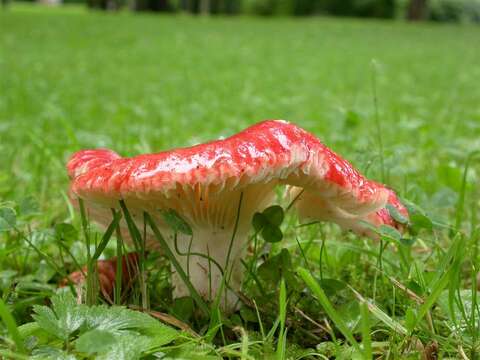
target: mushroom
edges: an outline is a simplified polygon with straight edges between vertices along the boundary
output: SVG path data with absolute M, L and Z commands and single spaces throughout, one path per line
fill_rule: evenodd
M 223 271 L 212 264 L 213 260 L 231 273 L 226 293 L 222 294 L 224 310 L 234 310 L 242 280 L 242 265 L 240 260 L 245 256 L 248 235 L 253 215 L 271 204 L 275 196 L 275 187 L 280 184 L 290 185 L 290 194 L 298 195 L 296 203 L 300 216 L 335 222 L 344 228 L 363 234 L 371 235 L 363 222 L 377 226 L 383 224 L 396 225 L 385 206 L 389 203 L 407 217 L 407 212 L 392 191 L 380 184 L 366 179 L 346 161 L 322 144 L 316 137 L 299 127 L 282 120 L 269 120 L 257 124 L 231 137 L 194 146 L 124 159 L 114 152 L 106 149 L 80 151 L 74 154 L 67 165 L 72 193 L 83 200 L 92 218 L 99 223 L 106 224 L 111 220 L 111 208 L 119 209 L 119 201 L 123 200 L 137 225 L 142 228 L 143 213 L 148 212 L 172 249 L 178 246 L 177 260 L 188 275 L 193 286 L 204 299 L 213 300 L 222 284 Z M 194 237 L 181 233 L 177 234 L 164 221 L 160 211 L 172 209 L 190 225 Z M 174 298 L 189 295 L 188 289 L 173 268 Z M 153 233 L 147 233 L 147 248 L 159 248 Z M 195 255 L 183 256 L 187 252 L 204 254 L 211 258 Z

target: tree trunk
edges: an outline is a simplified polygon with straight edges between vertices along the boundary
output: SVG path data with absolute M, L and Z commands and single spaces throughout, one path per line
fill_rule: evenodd
M 181 0 L 180 3 L 180 7 L 182 11 L 191 12 L 190 3 L 190 1 L 188 0 Z
M 168 0 L 133 0 L 135 5 L 134 4 L 134 9 L 137 11 L 169 11 L 170 9 Z
M 200 13 L 204 15 L 208 15 L 210 12 L 210 0 L 200 0 Z
M 423 20 L 426 18 L 427 14 L 427 0 L 410 0 L 407 12 L 407 19 L 411 21 L 416 21 Z

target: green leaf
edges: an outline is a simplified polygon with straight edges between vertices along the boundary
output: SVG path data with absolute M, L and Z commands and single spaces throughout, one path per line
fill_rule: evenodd
M 425 229 L 431 231 L 433 227 L 433 223 L 431 219 L 427 215 L 424 210 L 417 205 L 407 200 L 403 200 L 408 211 L 409 212 L 410 224 L 411 229 L 415 232 L 419 231 L 421 229 Z
M 284 211 L 282 207 L 277 205 L 273 205 L 265 209 L 263 212 L 264 217 L 268 220 L 269 223 L 275 226 L 280 226 L 282 223 L 284 219 Z
M 407 238 L 403 237 L 400 239 L 400 243 L 406 246 L 411 246 L 415 243 L 416 239 L 415 237 Z
M 386 207 L 391 217 L 397 222 L 401 224 L 406 224 L 408 223 L 408 219 L 399 212 L 397 208 L 396 208 L 390 204 L 387 204 Z
M 269 224 L 263 228 L 262 233 L 261 233 L 263 238 L 266 242 L 275 243 L 281 241 L 283 237 L 283 233 L 282 232 L 277 226 L 273 226 Z
M 294 276 L 289 276 L 292 271 L 292 262 L 290 253 L 286 249 L 282 249 L 280 253 L 267 259 L 266 261 L 259 266 L 258 271 L 258 276 L 263 280 L 270 286 L 275 287 L 282 277 L 288 279 Z
M 131 330 L 140 331 L 146 334 L 153 334 L 163 337 L 165 343 L 169 343 L 179 336 L 179 332 L 167 325 L 163 324 L 145 313 L 134 311 L 120 307 L 109 307 L 103 305 L 99 306 L 91 306 L 86 312 L 84 329 L 91 330 L 95 329 L 108 331 L 114 333 L 120 333 L 126 330 Z
M 182 233 L 186 235 L 192 236 L 193 234 L 192 228 L 190 226 L 174 209 L 170 209 L 166 210 L 160 210 L 161 214 L 164 221 L 176 232 Z
M 86 313 L 84 328 L 87 330 L 91 330 L 95 329 L 113 332 L 129 329 L 139 328 L 145 325 L 142 320 L 144 320 L 143 318 L 139 319 L 133 318 L 128 310 L 122 307 L 108 307 L 104 305 L 90 307 Z
M 95 306 L 89 307 L 76 303 L 71 293 L 65 292 L 52 296 L 52 308 L 45 306 L 34 306 L 34 315 L 35 323 L 41 330 L 65 342 L 75 333 L 79 332 L 79 337 L 76 343 L 76 350 L 90 354 L 97 353 L 112 359 L 132 359 L 137 358 L 144 352 L 153 347 L 159 347 L 170 343 L 184 334 L 164 324 L 144 313 L 120 307 Z M 28 333 L 28 329 L 22 329 L 23 333 Z M 136 336 L 126 336 L 132 333 Z M 34 327 L 33 332 L 37 331 Z
M 76 360 L 75 356 L 67 353 L 64 351 L 55 347 L 45 346 L 44 347 L 40 347 L 40 348 L 33 351 L 31 359 L 46 360 Z
M 371 230 L 375 233 L 379 234 L 379 229 L 377 227 L 370 223 L 364 220 L 358 220 L 358 223 L 367 229 Z
M 243 320 L 247 322 L 258 323 L 258 318 L 255 312 L 251 309 L 245 306 L 242 306 L 240 309 L 240 315 Z
M 140 359 L 143 353 L 146 352 L 153 347 L 158 345 L 153 340 L 145 336 L 141 336 L 137 334 L 125 333 L 126 334 L 117 335 L 115 338 L 116 342 L 114 347 L 110 347 L 108 351 L 98 355 L 96 358 L 98 360 L 127 360 Z
M 56 269 L 51 266 L 48 262 L 42 259 L 37 265 L 36 270 L 34 274 L 35 279 L 36 279 L 41 283 L 43 284 L 49 282 L 56 273 Z
M 70 334 L 79 329 L 83 322 L 84 324 L 86 307 L 82 305 L 78 305 L 71 293 L 66 291 L 57 294 L 52 297 L 52 310 L 46 306 L 35 305 L 33 317 L 40 327 L 52 335 L 64 340 L 68 340 Z
M 424 294 L 424 290 L 415 280 L 411 280 L 406 284 L 408 288 L 418 295 L 421 296 Z
M 21 200 L 19 204 L 19 213 L 21 216 L 25 216 L 32 215 L 38 213 L 39 208 L 39 204 L 35 198 L 31 196 L 28 196 Z
M 20 334 L 21 337 L 26 338 L 30 336 L 36 335 L 43 331 L 38 325 L 36 322 L 29 322 L 18 326 L 18 330 Z
M 416 322 L 416 315 L 413 309 L 412 308 L 408 308 L 405 314 L 405 325 L 409 331 L 410 332 L 414 329 Z
M 66 223 L 59 223 L 55 225 L 55 235 L 58 241 L 65 241 L 69 242 L 78 240 L 78 232 L 73 225 Z
M 85 324 L 83 328 L 88 331 L 95 330 L 99 330 L 109 332 L 116 336 L 130 332 L 140 333 L 149 336 L 155 342 L 156 346 L 163 346 L 173 341 L 182 335 L 182 333 L 160 322 L 147 314 L 117 306 L 113 307 L 109 307 L 102 305 L 90 307 L 86 313 Z
M 424 214 L 417 213 L 413 213 L 410 217 L 411 225 L 412 228 L 417 231 L 421 229 L 425 229 L 429 231 L 433 230 L 433 224 L 431 219 L 429 218 Z
M 16 214 L 14 210 L 14 209 L 7 207 L 0 207 L 0 232 L 5 231 L 9 231 L 15 228 L 16 222 Z
M 262 229 L 268 222 L 264 215 L 262 213 L 256 212 L 258 213 L 255 213 L 252 220 L 252 224 L 256 232 L 260 232 Z
M 55 314 L 53 310 L 45 306 L 34 305 L 33 309 L 35 313 L 32 317 L 34 318 L 39 327 L 51 335 L 64 340 L 68 339 L 69 332 L 63 330 L 58 323 L 58 319 Z
M 256 212 L 252 219 L 252 224 L 256 232 L 261 232 L 262 237 L 265 241 L 273 243 L 281 241 L 283 237 L 283 233 L 280 229 L 280 225 L 281 225 L 284 219 L 284 212 L 283 208 L 277 205 L 266 208 L 262 213 Z
M 101 353 L 105 352 L 110 348 L 117 344 L 117 341 L 114 335 L 110 332 L 103 330 L 96 330 L 89 331 L 83 334 L 76 340 L 75 345 L 76 350 L 90 355 L 96 353 Z
M 345 289 L 347 285 L 343 282 L 335 279 L 328 278 L 324 278 L 320 280 L 319 281 L 320 286 L 324 289 L 328 296 L 329 295 L 334 295 L 340 291 Z
M 380 233 L 382 236 L 392 240 L 399 241 L 402 237 L 401 233 L 399 231 L 392 227 L 388 225 L 382 224 L 379 228 Z
M 180 320 L 185 321 L 189 321 L 192 316 L 193 316 L 194 310 L 194 302 L 192 298 L 187 296 L 175 299 L 173 304 L 172 311 L 172 315 L 173 315 L 179 318 Z

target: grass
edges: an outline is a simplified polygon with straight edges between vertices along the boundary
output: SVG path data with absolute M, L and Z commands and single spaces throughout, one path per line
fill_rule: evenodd
M 480 56 L 479 27 L 320 18 L 289 19 L 217 18 L 96 13 L 76 7 L 50 9 L 29 5 L 14 4 L 0 13 L 0 291 L 2 297 L 1 356 L 23 358 L 24 351 L 42 356 L 91 356 L 83 351 L 91 345 L 105 351 L 105 344 L 112 340 L 123 353 L 145 358 L 160 353 L 187 358 L 229 357 L 246 359 L 359 358 L 379 357 L 388 359 L 419 358 L 479 358 L 478 245 L 480 234 L 478 223 L 479 192 L 478 157 L 480 126 L 479 97 Z M 212 310 L 212 321 L 196 310 L 192 299 L 172 300 L 166 259 L 151 251 L 140 262 L 149 282 L 120 302 L 133 305 L 149 304 L 152 311 L 167 313 L 160 317 L 190 330 L 160 342 L 161 334 L 138 323 L 137 349 L 131 333 L 122 337 L 101 333 L 90 334 L 83 328 L 58 336 L 47 323 L 37 320 L 49 311 L 39 307 L 53 299 L 53 309 L 61 308 L 65 298 L 52 298 L 60 278 L 97 256 L 96 246 L 104 247 L 110 236 L 119 238 L 113 224 L 106 236 L 92 228 L 85 231 L 92 247 L 86 252 L 81 219 L 67 202 L 68 182 L 64 162 L 73 151 L 83 148 L 108 147 L 128 155 L 188 145 L 231 134 L 265 118 L 286 118 L 317 134 L 329 146 L 353 162 L 365 175 L 386 182 L 411 203 L 414 243 L 385 232 L 381 243 L 341 233 L 335 226 L 317 223 L 300 227 L 293 211 L 288 213 L 281 226 L 284 238 L 280 243 L 266 244 L 260 236 L 254 236 L 256 253 L 246 260 L 245 306 L 228 318 Z M 127 250 L 113 240 L 105 247 L 102 257 L 110 257 Z M 79 319 L 91 321 L 81 308 L 74 308 Z M 98 311 L 107 319 L 110 310 L 100 307 Z M 63 318 L 56 312 L 57 331 Z M 106 339 L 103 344 L 93 342 L 96 337 Z M 118 288 L 114 300 L 120 303 Z

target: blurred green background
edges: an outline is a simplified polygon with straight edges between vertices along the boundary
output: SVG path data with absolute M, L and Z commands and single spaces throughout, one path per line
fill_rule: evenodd
M 83 4 L 92 8 L 114 11 L 122 9 L 128 9 L 136 11 L 181 12 L 196 14 L 210 14 L 214 15 L 225 14 L 229 15 L 248 14 L 253 14 L 265 16 L 283 16 L 292 15 L 296 16 L 315 15 L 326 15 L 356 17 L 397 18 L 405 18 L 411 20 L 424 20 L 464 22 L 480 22 L 480 0 L 37 0 L 41 3 L 48 4 L 72 3 Z M 2 0 L 2 4 L 6 5 L 11 0 Z
M 0 194 L 6 200 L 33 194 L 48 211 L 65 211 L 61 193 L 66 191 L 68 181 L 64 165 L 72 152 L 84 148 L 109 147 L 126 156 L 193 144 L 232 134 L 253 123 L 270 118 L 284 118 L 308 129 L 370 176 L 378 179 L 378 134 L 374 126 L 375 111 L 374 94 L 376 90 L 385 161 L 389 172 L 387 182 L 401 194 L 440 213 L 456 202 L 465 156 L 479 146 L 480 120 L 478 80 L 480 76 L 480 27 L 472 24 L 461 25 L 314 16 L 297 18 L 291 17 L 218 16 L 198 17 L 181 14 L 138 14 L 131 12 L 90 11 L 84 6 L 45 7 L 14 3 L 0 13 L 0 77 L 2 93 L 0 100 Z

